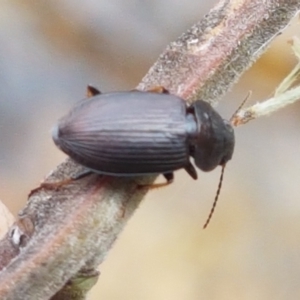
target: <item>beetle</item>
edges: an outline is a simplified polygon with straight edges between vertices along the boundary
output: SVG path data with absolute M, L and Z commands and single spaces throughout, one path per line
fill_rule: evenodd
M 158 87 L 146 92 L 137 90 L 122 92 L 102 93 L 94 87 L 88 86 L 88 98 L 77 103 L 71 111 L 59 120 L 52 130 L 52 136 L 55 143 L 59 148 L 74 160 L 94 172 L 115 176 L 133 176 L 151 174 L 163 174 L 167 180 L 167 184 L 157 184 L 152 186 L 161 186 L 171 183 L 174 177 L 173 172 L 183 168 L 193 179 L 197 179 L 197 172 L 190 160 L 191 156 L 196 166 L 203 171 L 211 171 L 220 165 L 224 167 L 227 162 L 232 158 L 235 143 L 233 127 L 216 112 L 209 103 L 199 100 L 190 105 L 180 97 L 171 94 L 164 88 Z

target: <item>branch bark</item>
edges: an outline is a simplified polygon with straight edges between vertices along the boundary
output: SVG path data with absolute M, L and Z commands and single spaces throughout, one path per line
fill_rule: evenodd
M 95 174 L 55 190 L 41 189 L 33 192 L 29 198 L 26 206 L 20 214 L 18 219 L 0 243 L 0 265 L 2 270 L 0 274 L 0 299 L 85 299 L 85 294 L 97 279 L 96 267 L 102 262 L 118 236 L 140 203 L 147 190 L 137 188 L 137 184 L 151 184 L 156 178 L 152 176 L 133 178 L 119 178 L 97 175 Z M 300 0 L 235 0 L 229 1 L 221 0 L 203 19 L 172 43 L 167 48 L 137 87 L 143 91 L 161 84 L 173 93 L 189 101 L 201 98 L 211 102 L 217 101 L 258 57 L 274 37 L 279 34 L 300 8 Z M 82 171 L 82 167 L 69 159 L 61 164 L 47 177 L 46 182 L 59 182 Z

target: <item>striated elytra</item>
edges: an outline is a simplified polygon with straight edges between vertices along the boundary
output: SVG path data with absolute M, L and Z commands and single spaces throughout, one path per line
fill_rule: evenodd
M 67 115 L 60 119 L 53 129 L 52 133 L 55 144 L 64 152 L 77 162 L 91 170 L 98 173 L 116 176 L 130 176 L 148 174 L 163 174 L 170 182 L 173 178 L 173 171 L 184 168 L 193 179 L 197 179 L 197 173 L 189 157 L 194 158 L 195 165 L 203 171 L 210 171 L 219 165 L 223 166 L 231 159 L 234 148 L 234 132 L 230 123 L 222 118 L 207 102 L 199 100 L 189 106 L 184 100 L 163 90 L 162 93 L 135 91 L 106 93 L 102 94 L 95 88 L 90 87 L 90 97 L 79 102 Z

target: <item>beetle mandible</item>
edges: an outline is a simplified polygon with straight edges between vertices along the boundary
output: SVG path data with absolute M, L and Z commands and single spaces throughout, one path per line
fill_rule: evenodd
M 162 86 L 146 92 L 136 90 L 124 92 L 101 93 L 96 88 L 89 86 L 88 91 L 89 98 L 80 101 L 67 115 L 60 119 L 53 129 L 52 134 L 55 144 L 64 152 L 80 164 L 97 173 L 118 176 L 132 176 L 150 174 L 163 174 L 167 180 L 167 185 L 173 181 L 173 171 L 184 168 L 193 179 L 197 179 L 197 172 L 189 157 L 194 159 L 195 164 L 201 171 L 211 171 L 219 165 L 224 166 L 232 158 L 235 142 L 233 129 L 229 121 L 224 120 L 212 107 L 209 103 L 199 100 L 190 105 L 179 97 L 168 93 Z

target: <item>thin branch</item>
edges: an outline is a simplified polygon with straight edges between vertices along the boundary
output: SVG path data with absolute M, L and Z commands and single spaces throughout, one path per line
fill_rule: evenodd
M 137 188 L 138 184 L 150 184 L 156 177 L 126 178 L 117 178 L 92 175 L 61 188 L 57 191 L 41 189 L 33 192 L 26 206 L 20 214 L 16 223 L 0 244 L 2 271 L 0 275 L 0 299 L 38 299 L 61 299 L 60 294 L 67 299 L 83 299 L 86 291 L 83 287 L 81 292 L 74 293 L 68 284 L 84 274 L 91 274 L 91 281 L 96 275 L 93 271 L 102 262 L 118 236 L 140 203 L 147 190 Z M 142 90 L 158 85 L 162 85 L 174 93 L 190 101 L 200 98 L 213 102 L 223 95 L 241 75 L 255 60 L 271 41 L 288 23 L 300 7 L 300 0 L 235 0 L 229 1 L 221 0 L 203 19 L 169 46 L 137 87 Z M 47 177 L 46 182 L 55 182 L 68 178 L 82 170 L 81 166 L 67 159 Z M 15 257 L 8 262 L 6 255 L 11 249 L 15 249 Z
M 236 126 L 244 124 L 256 118 L 269 115 L 299 100 L 300 100 L 300 85 L 295 88 L 291 89 L 289 88 L 299 79 L 300 71 L 300 40 L 297 38 L 295 36 L 292 42 L 292 47 L 295 54 L 299 61 L 292 71 L 288 74 L 277 88 L 273 97 L 263 102 L 259 103 L 247 108 L 239 110 L 239 111 L 232 119 L 232 123 Z
M 269 99 L 263 102 L 254 105 L 245 109 L 240 110 L 233 119 L 232 123 L 236 126 L 240 125 L 245 124 L 250 121 L 260 117 L 269 115 L 299 100 L 300 100 L 300 86 L 290 90 L 284 93 Z

